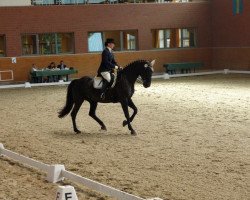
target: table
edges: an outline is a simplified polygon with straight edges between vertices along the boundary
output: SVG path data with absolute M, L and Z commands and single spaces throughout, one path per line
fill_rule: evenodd
M 187 72 L 185 73 L 191 73 L 191 70 L 192 68 L 194 73 L 196 69 L 202 67 L 203 65 L 203 63 L 199 62 L 184 62 L 180 63 L 171 63 L 165 64 L 162 66 L 166 68 L 166 73 L 173 74 L 175 74 L 178 69 L 181 73 Z
M 68 75 L 78 73 L 78 71 L 74 69 L 65 69 L 61 70 L 39 70 L 33 71 L 30 73 L 32 78 L 34 79 L 38 79 L 38 78 L 42 79 L 44 77 L 62 76 L 66 76 L 66 81 L 68 81 Z

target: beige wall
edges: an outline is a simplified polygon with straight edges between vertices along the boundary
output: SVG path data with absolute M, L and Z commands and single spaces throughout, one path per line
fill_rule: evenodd
M 31 0 L 0 0 L 0 6 L 24 6 L 31 5 Z

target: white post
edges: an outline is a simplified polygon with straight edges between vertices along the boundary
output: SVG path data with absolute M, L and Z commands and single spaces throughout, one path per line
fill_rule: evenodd
M 0 143 L 0 156 L 2 154 L 2 150 L 4 150 L 4 147 L 2 143 Z
M 46 180 L 50 182 L 55 183 L 64 179 L 61 172 L 63 171 L 61 170 L 65 170 L 65 169 L 64 165 L 60 165 L 56 164 L 58 165 L 53 165 L 49 166 L 49 167 Z
M 170 79 L 170 77 L 168 73 L 165 73 L 163 78 L 166 79 Z
M 29 82 L 25 82 L 25 88 L 31 88 L 31 84 Z
M 224 69 L 224 74 L 228 74 L 229 73 L 229 69 Z

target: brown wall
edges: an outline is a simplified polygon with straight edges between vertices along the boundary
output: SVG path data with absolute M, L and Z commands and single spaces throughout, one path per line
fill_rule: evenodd
M 242 70 L 250 70 L 250 47 L 245 47 L 247 48 L 241 47 L 237 47 L 227 48 L 221 47 L 223 48 L 213 48 L 212 65 L 214 70 L 215 69 L 223 69 Z
M 157 59 L 156 72 L 163 72 L 162 64 L 169 62 L 194 61 L 201 61 L 205 63 L 206 68 L 219 69 L 228 68 L 242 70 L 250 70 L 250 26 L 248 26 L 250 19 L 250 1 L 243 0 L 244 4 L 243 14 L 233 16 L 232 0 L 212 0 L 207 2 L 179 3 L 171 3 L 159 4 L 155 3 L 141 4 L 92 5 L 50 6 L 6 7 L 0 7 L 0 34 L 6 35 L 7 51 L 7 58 L 0 58 L 0 70 L 7 69 L 13 69 L 14 73 L 15 81 L 23 81 L 28 80 L 28 76 L 31 64 L 34 63 L 41 67 L 45 67 L 52 61 L 58 62 L 63 59 L 69 66 L 73 66 L 79 70 L 77 77 L 89 74 L 94 75 L 99 64 L 100 60 L 100 53 L 94 54 L 87 53 L 87 35 L 89 31 L 128 30 L 138 30 L 138 35 L 139 51 L 131 52 L 116 52 L 117 59 L 120 64 L 124 65 L 136 59 Z M 33 56 L 27 57 L 21 55 L 21 34 L 26 33 L 44 33 L 47 32 L 74 32 L 75 44 L 75 54 L 69 55 Z M 152 29 L 171 28 L 184 28 L 187 27 L 197 27 L 197 40 L 198 48 L 182 49 L 156 50 L 152 50 Z M 17 57 L 17 64 L 12 64 L 10 57 Z
M 28 80 L 28 76 L 32 62 L 41 67 L 45 67 L 52 61 L 58 62 L 63 59 L 67 65 L 77 68 L 79 71 L 78 77 L 87 74 L 94 75 L 100 62 L 100 53 L 96 54 L 91 54 L 87 53 L 87 38 L 88 32 L 95 31 L 124 30 L 138 30 L 138 51 L 132 52 L 116 52 L 118 62 L 124 65 L 136 59 L 157 58 L 157 63 L 156 72 L 164 72 L 162 64 L 169 62 L 194 61 L 200 61 L 205 63 L 207 67 L 211 67 L 211 60 L 212 52 L 210 47 L 212 43 L 211 32 L 211 5 L 208 1 L 201 3 L 171 3 L 159 4 L 155 3 L 141 4 L 86 5 L 48 6 L 8 7 L 0 7 L 0 34 L 5 34 L 7 47 L 6 49 L 8 57 L 17 57 L 17 64 L 12 64 L 10 58 L 0 58 L 0 70 L 5 69 L 13 69 L 14 73 L 15 81 L 23 81 Z M 33 56 L 21 56 L 21 34 L 28 33 L 50 33 L 52 32 L 74 32 L 75 44 L 75 54 L 69 55 Z M 197 28 L 197 40 L 198 48 L 184 49 L 157 50 L 153 50 L 152 41 L 152 29 L 177 28 L 185 28 L 187 27 L 193 27 Z
M 14 70 L 14 81 L 22 81 L 29 80 L 29 72 L 31 68 L 32 63 L 34 63 L 40 68 L 48 66 L 49 62 L 55 61 L 57 65 L 62 59 L 69 67 L 71 66 L 78 70 L 78 74 L 72 77 L 81 77 L 87 75 L 94 76 L 99 66 L 101 57 L 100 53 L 88 53 L 84 54 L 80 54 L 60 56 L 48 56 L 26 57 L 18 57 L 16 65 L 11 63 L 11 58 L 1 58 L 0 69 L 5 70 Z M 120 65 L 124 66 L 135 60 L 140 59 L 146 59 L 151 60 L 156 59 L 155 72 L 164 72 L 163 64 L 171 62 L 192 61 L 200 61 L 204 62 L 206 69 L 210 69 L 211 63 L 210 64 L 212 53 L 211 49 L 207 48 L 194 48 L 192 49 L 178 49 L 157 51 L 153 50 L 149 51 L 121 52 L 116 52 L 115 55 L 116 59 Z
M 7 56 L 21 56 L 21 34 L 25 33 L 64 32 L 74 32 L 75 36 L 75 53 L 87 53 L 87 33 L 90 31 L 127 30 L 138 30 L 139 40 L 139 50 L 148 50 L 152 49 L 152 29 L 167 28 L 173 28 L 198 27 L 198 47 L 204 47 L 211 46 L 210 20 L 210 3 L 204 3 L 173 3 L 159 4 L 155 3 L 141 4 L 125 4 L 91 5 L 86 5 L 48 6 L 11 7 L 0 7 L 0 34 L 6 34 L 7 50 Z
M 242 14 L 233 15 L 232 1 L 224 0 L 212 0 L 212 28 L 213 52 L 212 63 L 214 68 L 219 69 L 228 68 L 232 69 L 249 70 L 250 68 L 250 26 L 248 25 L 250 20 L 250 0 L 243 0 L 244 5 Z

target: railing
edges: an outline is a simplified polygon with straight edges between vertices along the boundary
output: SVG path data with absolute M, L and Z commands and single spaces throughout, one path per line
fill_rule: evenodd
M 107 0 L 32 0 L 32 5 L 62 5 L 79 4 L 83 4 L 94 3 L 92 4 L 96 3 L 97 4 L 102 3 L 106 3 Z M 113 3 L 114 0 L 112 0 Z
M 65 178 L 83 185 L 91 189 L 103 194 L 114 197 L 119 200 L 148 200 L 137 196 L 133 195 L 117 189 L 103 184 L 93 180 L 81 176 L 69 171 L 65 170 L 65 169 L 64 165 L 49 165 L 24 156 L 9 150 L 5 149 L 2 143 L 0 143 L 0 156 L 5 156 L 17 161 L 28 166 L 39 169 L 46 173 L 47 175 L 47 181 L 54 183 L 61 181 Z M 152 200 L 154 199 L 159 200 L 163 200 L 159 198 L 154 198 Z M 152 199 L 147 199 L 150 200 Z
M 209 0 L 31 0 L 31 4 L 34 5 L 63 5 L 82 4 L 100 4 L 125 3 L 166 3 L 164 2 L 168 3 L 170 2 L 177 3 L 196 2 L 208 1 Z

